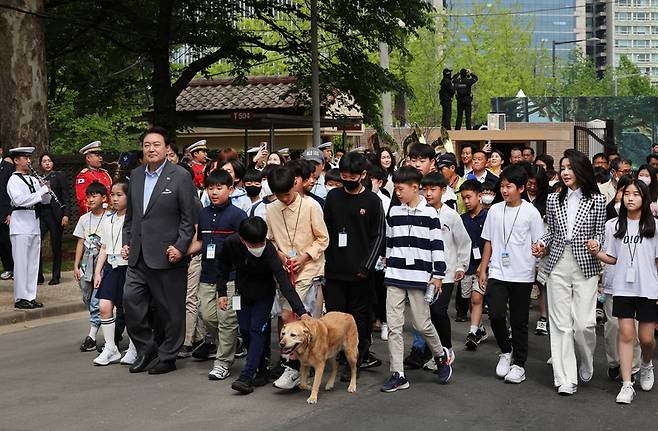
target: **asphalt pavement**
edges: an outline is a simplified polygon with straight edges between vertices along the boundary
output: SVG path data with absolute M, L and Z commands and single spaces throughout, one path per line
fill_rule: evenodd
M 93 367 L 92 363 L 95 353 L 79 353 L 78 347 L 88 328 L 84 313 L 15 328 L 3 328 L 0 332 L 0 430 L 140 430 L 336 430 L 342 428 L 348 430 L 584 430 L 655 429 L 658 412 L 658 388 L 646 394 L 637 387 L 636 399 L 631 406 L 618 406 L 614 401 L 620 384 L 608 380 L 601 336 L 597 348 L 594 378 L 589 384 L 579 386 L 577 395 L 562 398 L 553 391 L 551 369 L 546 363 L 549 356 L 548 338 L 530 335 L 530 353 L 526 368 L 527 380 L 519 385 L 505 384 L 494 376 L 498 349 L 492 336 L 481 345 L 477 352 L 464 351 L 462 339 L 468 327 L 466 323 L 452 324 L 456 358 L 453 377 L 449 385 L 439 385 L 433 373 L 420 370 L 407 371 L 411 389 L 390 394 L 380 393 L 379 388 L 389 375 L 386 343 L 377 338 L 372 349 L 385 362 L 382 367 L 361 372 L 356 394 L 347 393 L 347 383 L 338 382 L 332 392 L 320 391 L 318 405 L 306 405 L 307 393 L 302 391 L 282 392 L 270 386 L 258 388 L 250 396 L 239 395 L 229 388 L 244 362 L 238 359 L 228 380 L 220 382 L 209 381 L 206 374 L 212 366 L 212 361 L 200 362 L 192 359 L 178 360 L 178 371 L 165 375 L 129 374 L 126 366 Z

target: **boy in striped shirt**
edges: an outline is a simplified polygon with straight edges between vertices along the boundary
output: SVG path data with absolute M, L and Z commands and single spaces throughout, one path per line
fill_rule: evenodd
M 403 360 L 404 346 L 403 335 L 405 300 L 409 301 L 414 326 L 425 339 L 435 359 L 440 383 L 447 383 L 451 377 L 452 369 L 448 361 L 448 351 L 442 345 L 437 332 L 431 322 L 429 305 L 424 298 L 428 284 L 433 284 L 436 298 L 441 291 L 442 282 L 446 268 L 443 252 L 441 225 L 436 211 L 427 205 L 425 201 L 419 194 L 419 190 L 422 174 L 414 167 L 403 167 L 394 173 L 393 178 L 396 193 L 402 205 L 392 207 L 387 218 L 386 241 L 387 239 L 385 283 L 387 291 L 387 302 L 386 307 L 389 336 L 388 343 L 392 375 L 381 389 L 385 393 L 409 388 L 409 383 L 404 375 Z

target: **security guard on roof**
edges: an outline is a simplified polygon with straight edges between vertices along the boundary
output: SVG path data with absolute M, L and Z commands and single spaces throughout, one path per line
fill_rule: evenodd
M 80 210 L 80 216 L 88 211 L 86 207 L 86 189 L 88 185 L 94 182 L 99 182 L 105 186 L 108 192 L 107 200 L 109 201 L 109 194 L 112 187 L 112 180 L 108 172 L 102 168 L 103 159 L 101 151 L 101 141 L 95 141 L 86 145 L 79 150 L 80 154 L 84 155 L 87 166 L 78 173 L 75 180 L 75 189 L 77 202 Z
M 207 161 L 207 149 L 206 140 L 201 140 L 189 146 L 188 149 L 192 158 L 190 165 L 194 173 L 194 184 L 199 189 L 203 188 L 204 180 L 204 171 Z

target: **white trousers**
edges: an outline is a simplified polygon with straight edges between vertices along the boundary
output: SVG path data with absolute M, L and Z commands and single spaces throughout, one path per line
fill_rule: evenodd
M 604 341 L 607 361 L 610 368 L 617 367 L 619 366 L 618 342 L 619 332 L 619 325 L 618 318 L 612 315 L 613 297 L 611 294 L 606 294 L 605 297 L 604 310 L 606 317 L 606 322 L 604 326 Z M 637 373 L 640 369 L 640 364 L 641 350 L 639 340 L 636 335 L 634 350 L 632 368 L 632 373 Z M 636 332 L 637 330 L 637 321 L 636 323 Z
M 41 239 L 39 234 L 16 234 L 10 236 L 12 247 L 12 254 L 14 261 L 13 279 L 14 295 L 15 301 L 21 299 L 25 299 L 29 301 L 36 299 L 37 289 L 37 282 L 39 266 Z
M 550 338 L 554 383 L 556 387 L 567 384 L 578 385 L 578 371 L 577 360 L 589 371 L 593 372 L 593 356 L 596 344 L 596 307 L 598 276 L 586 278 L 577 263 L 571 249 L 567 247 L 546 281 L 547 288 L 548 310 L 550 326 Z

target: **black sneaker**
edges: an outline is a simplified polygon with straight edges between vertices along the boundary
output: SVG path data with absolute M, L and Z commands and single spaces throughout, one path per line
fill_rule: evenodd
M 178 358 L 182 359 L 191 357 L 193 352 L 193 346 L 183 345 L 182 347 L 177 354 L 177 358 Z
M 546 318 L 542 317 L 540 317 L 538 321 L 537 320 L 535 335 L 545 336 L 548 335 L 547 320 Z
M 342 370 L 340 376 L 340 381 L 343 382 L 350 382 L 351 380 L 351 368 L 349 365 L 345 365 Z M 357 368 L 357 379 L 359 375 L 359 370 Z
M 423 350 L 415 347 L 412 347 L 410 354 L 405 358 L 403 362 L 405 366 L 411 369 L 420 369 L 426 361 L 423 360 Z
M 83 352 L 96 351 L 97 349 L 96 341 L 94 340 L 89 336 L 87 336 L 84 341 L 80 346 L 80 351 Z
M 377 358 L 372 352 L 368 352 L 366 356 L 364 358 L 359 367 L 361 369 L 366 369 L 371 368 L 378 367 L 382 365 L 382 361 Z
M 262 368 L 264 369 L 259 369 L 254 377 L 252 381 L 253 386 L 258 387 L 266 386 L 269 382 L 270 378 L 270 370 L 266 367 Z
M 618 366 L 614 367 L 612 367 L 608 368 L 607 373 L 608 377 L 612 380 L 614 381 L 618 379 L 620 375 L 620 367 Z
M 214 359 L 217 351 L 217 346 L 213 343 L 205 342 L 198 346 L 192 353 L 192 357 L 199 360 L 203 360 Z
M 35 308 L 34 304 L 30 301 L 23 299 L 19 299 L 19 300 L 15 302 L 15 304 L 14 308 L 19 309 L 27 310 L 28 309 L 33 309 Z
M 488 335 L 484 326 L 480 326 L 482 327 L 478 328 L 475 335 L 476 335 L 476 340 L 479 345 L 482 341 L 485 341 L 488 337 Z
M 35 308 L 43 308 L 44 304 L 40 302 L 35 299 L 31 301 L 30 301 L 34 307 Z
M 482 315 L 483 314 L 484 314 L 488 315 L 489 313 L 489 308 L 487 304 L 486 303 L 483 307 Z
M 470 351 L 476 351 L 478 346 L 478 344 L 477 337 L 475 333 L 469 332 L 467 335 L 465 345 L 466 349 Z
M 240 375 L 240 377 L 235 381 L 231 384 L 232 389 L 237 391 L 243 394 L 248 394 L 253 392 L 254 388 L 252 381 L 252 379 L 246 376 Z

